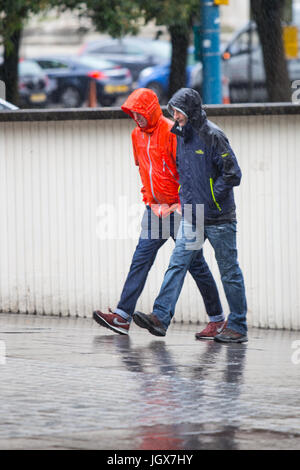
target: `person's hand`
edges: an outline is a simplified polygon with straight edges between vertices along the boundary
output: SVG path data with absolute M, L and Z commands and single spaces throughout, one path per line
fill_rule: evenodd
M 182 210 L 180 202 L 177 204 L 176 211 L 179 215 L 182 215 Z
M 159 204 L 151 204 L 151 209 L 153 212 L 157 217 L 161 217 L 161 205 Z
M 151 207 L 152 210 L 157 217 L 165 218 L 169 216 L 172 212 L 176 211 L 180 205 L 181 204 L 176 203 L 170 206 L 167 204 L 152 204 Z
M 165 208 L 165 210 L 163 210 L 163 217 L 166 217 L 172 213 L 176 211 L 177 212 L 178 212 L 178 208 L 180 208 L 180 203 L 176 203 L 172 205 Z M 166 206 L 165 204 L 164 206 Z M 181 213 L 180 211 L 179 213 Z

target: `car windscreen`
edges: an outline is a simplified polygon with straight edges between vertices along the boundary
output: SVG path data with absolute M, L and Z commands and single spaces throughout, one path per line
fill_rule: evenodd
M 60 60 L 54 59 L 37 59 L 37 61 L 42 69 L 67 69 L 69 68 L 69 64 Z
M 94 56 L 85 55 L 81 57 L 80 57 L 77 62 L 78 63 L 82 65 L 90 67 L 98 70 L 99 69 L 103 69 L 114 68 L 115 64 L 114 63 Z
M 171 44 L 167 42 L 159 41 L 153 41 L 149 42 L 149 44 L 146 40 L 143 45 L 144 48 L 148 50 L 149 55 L 158 56 L 162 58 L 163 59 L 169 59 L 171 56 Z
M 24 61 L 19 62 L 19 74 L 22 75 L 35 75 L 43 73 L 41 67 L 34 61 L 26 60 Z

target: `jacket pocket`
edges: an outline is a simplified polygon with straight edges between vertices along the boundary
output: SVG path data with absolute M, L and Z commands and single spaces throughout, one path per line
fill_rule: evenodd
M 210 178 L 210 187 L 211 195 L 213 200 L 214 206 L 215 207 L 217 208 L 220 213 L 222 210 L 220 206 L 216 200 L 214 193 L 213 184 L 214 184 L 213 179 L 214 178 Z

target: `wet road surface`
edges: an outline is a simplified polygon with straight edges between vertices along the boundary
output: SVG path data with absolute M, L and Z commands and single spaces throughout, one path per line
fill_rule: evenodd
M 193 336 L 203 325 L 172 324 L 165 338 L 158 338 L 132 324 L 129 337 L 121 336 L 99 326 L 91 319 L 11 314 L 0 314 L 0 449 L 128 449 L 132 450 L 221 449 L 300 449 L 300 332 L 250 329 L 248 343 L 226 345 L 210 341 L 196 341 Z

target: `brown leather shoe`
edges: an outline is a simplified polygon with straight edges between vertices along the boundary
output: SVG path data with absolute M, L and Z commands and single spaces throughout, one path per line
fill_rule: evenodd
M 136 311 L 133 316 L 133 319 L 136 324 L 142 328 L 148 329 L 148 331 L 152 334 L 156 336 L 165 336 L 166 334 L 166 330 L 158 318 L 153 314 L 146 315 L 146 314 Z

